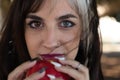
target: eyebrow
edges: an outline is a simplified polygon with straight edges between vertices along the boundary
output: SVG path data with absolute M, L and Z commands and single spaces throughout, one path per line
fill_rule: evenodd
M 27 15 L 26 19 L 27 18 L 29 18 L 37 20 L 44 20 L 40 17 L 35 15 Z
M 77 18 L 75 15 L 71 14 L 66 14 L 62 16 L 61 15 L 58 19 L 57 17 L 57 20 L 62 20 L 70 18 Z
M 71 14 L 66 14 L 61 16 L 57 18 L 55 19 L 57 20 L 62 20 L 70 18 L 77 18 L 75 15 Z M 29 18 L 37 20 L 42 20 L 44 19 L 40 17 L 35 15 L 27 15 L 26 19 L 27 18 Z

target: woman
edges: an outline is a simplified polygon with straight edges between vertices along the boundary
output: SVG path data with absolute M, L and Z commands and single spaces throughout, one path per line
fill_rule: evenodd
M 62 66 L 55 69 L 59 71 L 67 74 L 73 78 L 75 80 L 103 80 L 103 76 L 102 75 L 100 62 L 101 54 L 100 41 L 98 33 L 98 16 L 96 8 L 96 4 L 95 0 L 14 0 L 11 6 L 11 8 L 5 22 L 1 31 L 2 32 L 2 36 L 0 42 L 0 62 L 3 64 L 0 64 L 0 76 L 1 80 L 37 80 L 41 78 L 45 75 L 45 69 L 39 72 L 37 72 L 33 74 L 29 77 L 24 77 L 26 71 L 30 68 L 35 65 L 36 61 L 35 58 L 40 56 L 42 54 L 55 54 L 57 53 L 66 55 L 66 60 L 60 62 L 62 63 L 70 66 Z

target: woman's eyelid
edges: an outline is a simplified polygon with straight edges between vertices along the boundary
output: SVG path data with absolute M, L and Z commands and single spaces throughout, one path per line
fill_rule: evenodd
M 44 22 L 42 20 L 32 19 L 31 19 L 27 22 L 31 23 L 29 22 Z
M 36 28 L 34 27 L 36 26 L 31 26 L 33 25 L 31 24 L 40 23 L 40 27 L 39 25 L 40 28 L 42 24 L 42 28 L 44 24 L 42 20 L 37 20 L 33 19 L 31 20 L 27 23 L 30 27 Z
M 72 20 L 63 20 L 59 22 L 59 24 L 63 22 L 68 22 L 74 25 L 76 25 L 76 22 Z
M 65 19 L 58 21 L 60 22 L 69 21 L 67 22 L 77 23 L 77 19 L 67 18 L 69 19 Z

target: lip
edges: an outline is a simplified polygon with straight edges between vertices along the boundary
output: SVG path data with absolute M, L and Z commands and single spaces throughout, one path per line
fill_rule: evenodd
M 48 53 L 44 54 L 39 54 L 42 55 L 51 55 L 49 56 L 53 55 L 55 56 L 59 55 L 57 56 L 61 55 L 65 55 L 62 53 Z
M 51 59 L 57 57 L 64 57 L 65 55 L 66 54 L 56 53 L 48 53 L 46 54 L 40 54 L 40 58 L 44 59 L 42 58 L 47 59 Z

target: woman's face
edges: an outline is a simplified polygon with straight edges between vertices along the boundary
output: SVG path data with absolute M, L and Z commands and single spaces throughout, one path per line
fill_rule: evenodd
M 31 57 L 32 58 L 38 57 L 42 54 L 66 54 L 66 58 L 73 59 L 74 59 L 77 53 L 80 39 L 81 30 L 81 26 L 80 19 L 77 13 L 71 7 L 67 0 L 57 0 L 56 4 L 52 3 L 52 0 L 46 0 L 44 4 L 37 12 L 33 13 L 29 13 L 25 21 L 25 38 L 28 50 Z

